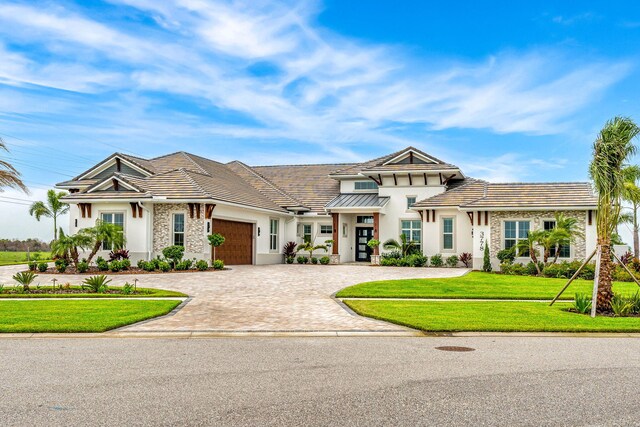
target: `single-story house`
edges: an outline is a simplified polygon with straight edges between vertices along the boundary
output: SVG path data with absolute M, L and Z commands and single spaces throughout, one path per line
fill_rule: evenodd
M 514 245 L 531 230 L 554 227 L 554 213 L 560 211 L 576 219 L 585 237 L 562 249 L 561 259 L 582 259 L 595 248 L 595 214 L 597 200 L 589 183 L 491 183 L 465 176 L 459 168 L 412 147 L 364 163 L 249 166 L 239 161 L 223 163 L 184 152 L 148 159 L 115 153 L 71 180 L 56 185 L 70 192 L 63 200 L 70 204 L 70 233 L 92 226 L 99 219 L 122 226 L 132 259 L 148 259 L 160 255 L 164 247 L 183 244 L 186 257 L 210 260 L 213 255 L 206 236 L 217 231 L 227 239 L 215 254 L 227 264 L 270 264 L 283 262 L 282 250 L 284 243 L 309 241 L 319 245 L 332 240 L 328 253 L 333 263 L 371 261 L 372 251 L 365 243 L 374 238 L 383 241 L 403 234 L 418 244 L 425 255 L 472 253 L 475 268 L 481 268 L 485 244 L 489 246 L 493 265 L 498 266 L 497 251 Z M 106 256 L 111 248 L 105 246 L 99 255 Z

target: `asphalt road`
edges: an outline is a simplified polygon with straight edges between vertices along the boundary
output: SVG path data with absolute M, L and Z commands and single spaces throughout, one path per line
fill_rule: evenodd
M 0 339 L 0 426 L 155 425 L 253 425 L 257 426 L 338 425 L 376 426 L 381 425 L 640 425 L 640 340 L 625 338 L 375 338 L 360 338 L 60 339 Z M 438 351 L 434 347 L 446 345 L 469 346 L 476 350 L 462 353 Z

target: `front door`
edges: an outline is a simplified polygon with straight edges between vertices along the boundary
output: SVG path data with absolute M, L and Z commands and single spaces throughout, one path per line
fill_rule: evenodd
M 367 227 L 356 227 L 356 249 L 355 253 L 356 257 L 356 261 L 367 262 L 371 262 L 371 257 L 372 249 L 366 243 L 373 238 L 373 228 Z

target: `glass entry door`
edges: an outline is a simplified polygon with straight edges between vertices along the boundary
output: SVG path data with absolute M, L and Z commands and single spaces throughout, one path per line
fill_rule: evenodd
M 367 227 L 356 227 L 356 261 L 367 262 L 371 262 L 371 257 L 372 249 L 366 243 L 373 238 L 373 228 Z

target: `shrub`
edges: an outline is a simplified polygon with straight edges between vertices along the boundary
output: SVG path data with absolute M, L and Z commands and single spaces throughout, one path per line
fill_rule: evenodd
M 28 269 L 35 272 L 37 268 L 38 263 L 35 261 L 30 261 L 32 262 L 28 262 Z
M 639 271 L 640 273 L 640 259 L 636 258 L 633 258 L 627 265 L 629 268 L 635 271 Z
M 171 266 L 168 262 L 164 261 L 162 261 L 158 263 L 158 267 L 157 269 L 163 272 L 168 272 L 171 270 Z M 152 271 L 156 269 L 156 264 L 154 263 L 147 263 L 150 264 L 151 270 L 147 271 Z
M 583 269 L 581 271 L 579 275 L 580 278 L 588 280 L 594 280 L 595 276 L 595 264 L 590 263 L 586 265 L 585 265 Z
M 121 261 L 113 261 L 109 263 L 108 262 L 108 267 L 111 272 L 118 272 L 122 270 L 122 268 Z
M 512 264 L 511 267 L 511 274 L 516 275 L 525 275 L 527 272 L 525 267 L 522 263 L 518 263 L 516 264 Z
M 397 266 L 403 267 L 407 267 L 411 266 L 411 264 L 409 258 L 410 257 L 404 257 L 397 260 Z
M 87 278 L 83 281 L 82 288 L 87 289 L 94 292 L 104 293 L 107 289 L 107 284 L 112 281 L 104 275 L 98 275 L 92 276 Z
M 435 267 L 442 267 L 444 263 L 443 260 L 442 255 L 440 254 L 436 254 L 430 257 L 430 266 Z
M 403 257 L 401 251 L 397 250 L 394 250 L 389 252 L 384 253 L 381 255 L 381 259 L 393 259 L 397 260 Z
M 512 271 L 512 264 L 506 263 L 501 263 L 500 266 L 500 272 L 508 275 L 513 274 Z
M 304 256 L 301 255 L 297 257 L 296 260 L 298 264 L 306 264 L 308 262 L 308 258 L 307 258 Z
M 213 263 L 213 268 L 216 270 L 220 270 L 224 269 L 225 266 L 223 261 L 221 260 L 215 260 Z
M 457 255 L 450 255 L 446 260 L 447 267 L 448 266 L 452 268 L 457 267 L 458 263 L 459 260 Z
M 134 291 L 134 286 L 131 284 L 127 282 L 123 285 L 121 292 L 124 295 L 129 295 L 133 293 Z
M 311 257 L 310 260 L 312 264 L 317 264 L 318 262 L 318 258 L 314 257 Z
M 117 249 L 119 250 L 112 251 L 110 252 L 109 257 L 109 261 L 129 259 L 129 251 L 125 249 Z
M 635 294 L 629 297 L 629 300 L 632 305 L 632 313 L 635 314 L 640 314 L 640 292 L 637 291 Z
M 124 260 L 123 258 L 120 262 L 121 265 L 123 270 L 127 270 L 131 267 L 131 263 L 130 259 L 126 258 Z
M 102 258 L 98 258 L 96 261 L 96 265 L 99 270 L 102 271 L 106 271 L 110 269 L 110 266 L 108 262 Z M 117 262 L 119 261 L 115 261 L 113 262 Z
M 611 308 L 615 316 L 620 317 L 626 317 L 632 312 L 633 308 L 633 303 L 628 299 L 622 295 L 618 294 L 614 294 L 611 300 Z
M 207 261 L 203 260 L 198 260 L 195 265 L 198 270 L 201 271 L 205 271 L 208 269 L 209 265 Z
M 633 255 L 630 251 L 626 251 L 621 257 L 620 255 L 620 260 L 623 264 L 627 265 L 633 259 Z
M 372 249 L 374 249 L 378 247 L 381 243 L 378 239 L 372 239 L 367 242 L 367 246 L 368 246 Z
M 185 260 L 178 262 L 175 266 L 175 270 L 179 271 L 183 271 L 188 270 L 191 266 L 191 261 L 189 260 Z
M 459 261 L 463 263 L 466 268 L 470 268 L 472 264 L 472 255 L 473 254 L 464 252 L 459 257 Z
M 143 267 L 146 262 L 146 261 L 141 259 L 137 262 L 137 266 L 139 269 L 143 269 Z
M 482 270 L 485 272 L 490 272 L 492 271 L 492 267 L 490 257 L 490 253 L 489 249 L 488 244 L 485 244 L 484 250 L 483 261 L 483 266 Z
M 586 294 L 576 293 L 575 295 L 574 306 L 575 310 L 579 313 L 586 314 L 590 312 L 592 305 L 591 297 Z
M 295 258 L 296 255 L 296 251 L 297 243 L 292 241 L 288 241 L 283 247 L 283 254 L 285 257 L 285 259 L 291 258 Z M 286 262 L 290 265 L 292 263 Z
M 67 261 L 64 259 L 60 258 L 55 261 L 55 266 L 56 270 L 60 273 L 64 273 L 65 272 L 68 265 Z
M 41 272 L 46 272 L 48 268 L 48 264 L 46 262 L 42 262 L 38 264 L 38 270 Z
M 565 272 L 567 271 L 563 269 L 561 265 L 557 264 L 552 264 L 547 266 L 542 270 L 542 272 L 543 276 L 552 278 L 565 277 Z
M 496 255 L 500 262 L 506 264 L 511 264 L 514 262 L 515 258 L 515 250 L 513 248 L 505 249 L 498 251 Z
M 328 256 L 324 256 L 319 259 L 320 264 L 324 265 L 328 265 L 330 262 L 330 257 Z
M 83 273 L 87 272 L 89 268 L 89 264 L 88 263 L 83 261 L 84 262 L 80 262 L 77 266 L 77 269 L 78 273 Z
M 181 261 L 184 254 L 184 250 L 186 249 L 182 246 L 176 245 L 175 245 L 164 248 L 162 251 L 164 257 L 169 260 L 175 269 L 177 263 Z
M 293 256 L 287 256 L 285 259 L 286 264 L 293 264 L 295 260 L 295 257 Z
M 162 260 L 161 260 L 159 256 L 149 261 L 153 266 L 155 270 L 160 269 L 160 264 L 163 262 L 167 262 Z
M 536 267 L 536 265 L 532 262 L 534 261 L 530 261 L 525 267 L 527 276 L 528 275 L 535 276 L 538 274 Z M 540 261 L 538 264 L 541 271 L 544 269 L 544 264 Z
M 380 265 L 383 266 L 397 266 L 398 262 L 398 259 L 396 258 L 383 258 L 381 257 L 380 261 Z
M 13 275 L 12 279 L 22 286 L 25 291 L 28 291 L 31 284 L 37 276 L 34 272 L 29 270 L 24 272 L 19 272 Z
M 409 266 L 416 267 L 425 267 L 428 261 L 427 257 L 422 254 L 414 254 L 404 258 L 406 259 Z

